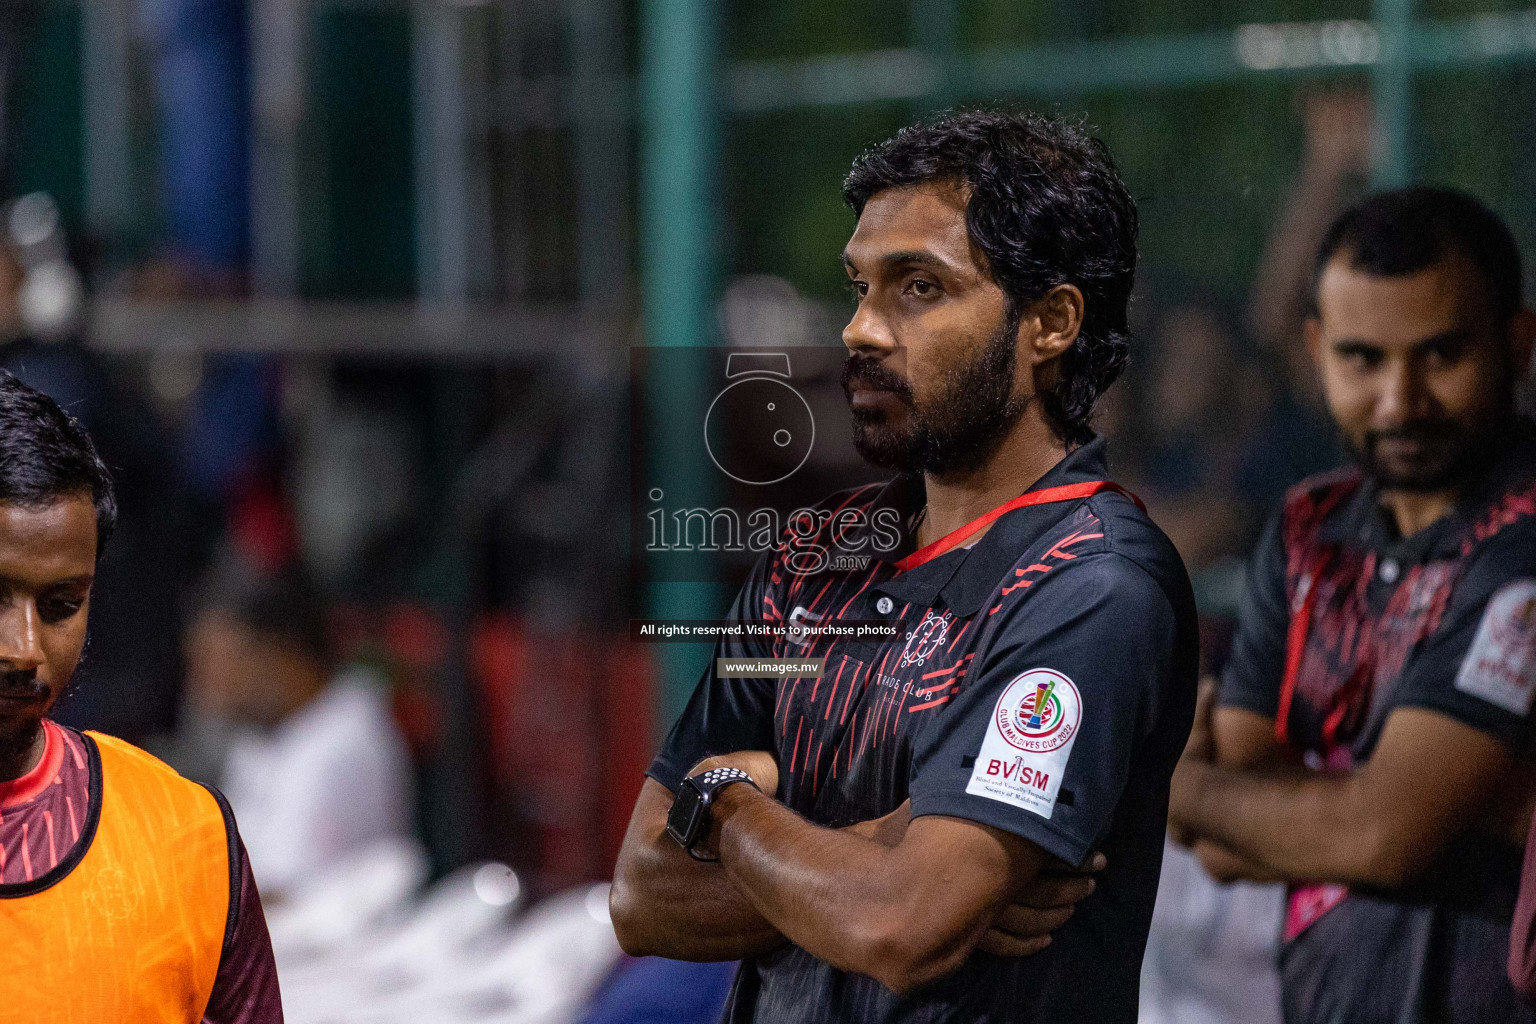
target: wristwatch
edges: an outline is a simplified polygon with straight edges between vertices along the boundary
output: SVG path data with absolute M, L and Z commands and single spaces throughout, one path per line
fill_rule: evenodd
M 666 833 L 696 860 L 709 861 L 717 859 L 701 856 L 695 849 L 696 845 L 709 834 L 711 823 L 710 807 L 719 792 L 734 783 L 743 782 L 758 788 L 746 771 L 732 767 L 716 767 L 683 779 L 667 818 Z

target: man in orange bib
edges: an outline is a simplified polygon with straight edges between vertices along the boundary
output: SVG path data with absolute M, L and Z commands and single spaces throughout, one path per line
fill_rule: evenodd
M 232 816 L 222 798 L 119 739 L 60 727 L 46 717 L 68 684 L 85 644 L 92 580 L 117 514 L 112 481 L 85 430 L 50 399 L 0 370 L 0 946 L 7 954 L 0 977 L 0 1020 L 48 1024 L 280 1024 L 282 1017 L 274 959 L 259 899 Z

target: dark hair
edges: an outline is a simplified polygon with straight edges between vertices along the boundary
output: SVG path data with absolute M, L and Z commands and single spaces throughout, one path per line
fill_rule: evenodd
M 269 640 L 293 646 L 321 663 L 329 663 L 332 655 L 325 603 L 306 573 L 295 564 L 271 571 L 257 567 L 231 550 L 224 553 L 208 571 L 194 597 L 195 613 L 219 613 Z
M 1105 146 L 1080 123 L 1040 115 L 964 109 L 906 128 L 857 157 L 843 184 L 844 198 L 858 216 L 873 196 L 891 188 L 952 179 L 967 189 L 966 225 L 971 241 L 985 257 L 990 275 L 1008 296 L 1010 317 L 1057 285 L 1074 284 L 1084 295 L 1084 318 L 1078 338 L 1060 358 L 1058 383 L 1043 399 L 1048 416 L 1062 439 L 1078 444 L 1093 436 L 1088 424 L 1097 399 L 1122 372 L 1129 352 L 1128 306 L 1136 269 L 1137 209 Z
M 9 371 L 0 369 L 0 501 L 28 508 L 43 508 L 65 498 L 89 495 L 96 511 L 98 560 L 115 527 L 118 512 L 114 483 L 85 428 L 48 396 L 24 383 Z
M 1340 215 L 1327 230 L 1314 261 L 1311 295 L 1312 312 L 1316 312 L 1317 286 L 1326 267 L 1340 251 L 1347 251 L 1349 267 L 1374 276 L 1397 277 L 1421 271 L 1457 251 L 1469 259 L 1484 278 L 1495 315 L 1504 323 L 1522 306 L 1522 277 L 1520 255 L 1515 240 L 1502 219 L 1470 195 L 1447 188 L 1415 187 L 1374 193 Z

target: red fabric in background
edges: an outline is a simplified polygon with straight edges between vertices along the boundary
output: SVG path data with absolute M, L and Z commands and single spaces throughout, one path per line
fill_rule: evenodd
M 501 613 L 477 622 L 470 641 L 470 668 L 481 697 L 493 777 L 524 828 L 532 832 L 521 845 L 530 858 L 535 891 L 548 892 L 609 877 L 653 747 L 653 670 L 648 650 L 631 644 L 623 633 L 559 632 L 532 629 L 519 618 Z
M 1527 1003 L 1536 1008 L 1536 820 L 1533 820 L 1531 833 L 1528 837 L 1517 902 L 1511 928 L 1511 940 L 1507 964 L 1507 970 L 1511 983 Z

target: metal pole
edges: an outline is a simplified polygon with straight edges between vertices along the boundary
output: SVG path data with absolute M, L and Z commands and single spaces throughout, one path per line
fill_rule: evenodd
M 469 180 L 465 111 L 463 12 L 432 0 L 420 0 L 412 6 L 412 76 L 417 274 L 417 293 L 422 298 L 447 304 L 464 304 L 470 297 L 468 250 L 469 246 L 468 204 Z
M 646 338 L 649 346 L 703 347 L 711 342 L 718 243 L 716 224 L 717 79 L 715 5 L 708 0 L 647 0 L 642 4 L 640 91 L 641 142 L 640 201 L 642 294 Z M 699 359 L 667 364 L 672 373 L 650 375 L 645 384 L 647 450 L 669 456 L 655 459 L 646 471 L 662 490 L 699 494 L 708 478 L 702 435 L 707 385 L 702 352 Z M 648 614 L 655 617 L 709 618 L 718 613 L 716 587 L 704 582 L 653 582 L 644 590 Z M 662 722 L 669 723 L 683 705 L 707 654 L 695 645 L 657 644 L 663 690 Z
M 624 216 L 629 175 L 628 147 L 620 27 L 621 11 L 616 0 L 572 0 L 569 11 L 573 63 L 572 116 L 575 128 L 577 207 L 578 294 L 584 306 L 624 307 L 630 297 L 629 248 Z
M 308 0 L 253 0 L 251 7 L 253 141 L 251 187 L 252 267 L 256 291 L 270 296 L 293 296 L 299 285 L 301 133 L 306 105 L 305 77 L 310 13 Z
M 1412 177 L 1411 133 L 1412 119 L 1412 63 L 1413 0 L 1373 0 L 1373 14 L 1381 43 L 1380 58 L 1373 71 L 1372 81 L 1376 121 L 1381 147 L 1374 178 L 1377 187 L 1397 187 L 1407 184 Z
M 959 19 L 958 0 L 909 0 L 909 39 L 912 47 L 928 56 L 932 62 L 934 71 L 934 88 L 927 100 L 932 107 L 942 109 L 952 106 L 958 98 L 957 82 L 959 78 Z
M 84 126 L 85 215 L 91 230 L 110 236 L 131 227 L 133 205 L 131 143 L 132 118 L 130 108 L 129 62 L 131 43 L 130 14 L 125 0 L 92 0 L 81 5 L 83 57 L 82 78 Z

